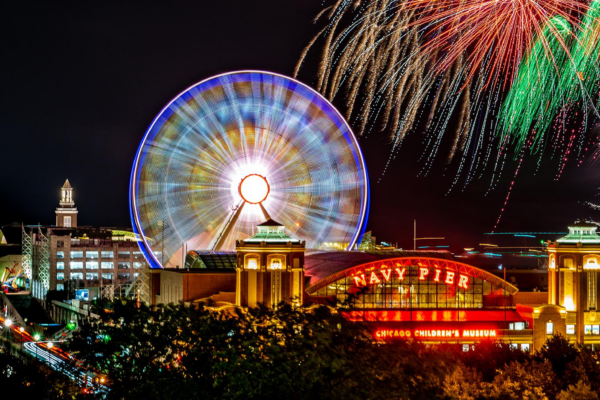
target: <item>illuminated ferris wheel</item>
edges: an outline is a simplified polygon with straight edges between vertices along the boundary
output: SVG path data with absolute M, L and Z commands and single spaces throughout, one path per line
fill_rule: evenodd
M 241 71 L 215 76 L 190 87 L 169 103 L 154 120 L 145 134 L 135 157 L 130 184 L 130 207 L 134 230 L 140 235 L 142 249 L 153 268 L 183 266 L 183 259 L 188 250 L 234 250 L 236 240 L 252 237 L 255 226 L 270 217 L 283 224 L 291 235 L 307 242 L 307 248 L 322 248 L 325 243 L 335 243 L 348 249 L 354 246 L 363 228 L 368 210 L 368 179 L 365 164 L 358 144 L 348 125 L 336 109 L 316 91 L 293 79 L 273 73 L 256 71 Z

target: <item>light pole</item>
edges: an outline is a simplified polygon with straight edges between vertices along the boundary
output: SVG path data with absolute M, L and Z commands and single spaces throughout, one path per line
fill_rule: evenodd
M 34 336 L 35 342 L 36 340 L 35 347 L 35 356 L 36 360 L 38 359 L 37 352 L 38 344 L 36 343 L 40 340 L 40 336 L 39 334 L 35 334 Z
M 5 319 L 4 323 L 6 331 L 6 341 L 9 342 L 9 353 L 10 351 L 9 333 L 11 327 L 13 323 L 12 320 L 7 318 L 8 319 Z
M 23 352 L 23 340 L 24 342 L 23 337 L 24 327 L 21 326 L 19 329 L 21 337 L 21 352 Z

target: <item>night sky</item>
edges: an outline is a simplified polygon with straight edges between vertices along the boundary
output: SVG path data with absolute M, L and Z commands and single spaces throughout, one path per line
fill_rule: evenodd
M 74 187 L 80 225 L 113 226 L 130 226 L 128 195 L 130 171 L 137 147 L 148 125 L 167 102 L 184 89 L 214 74 L 243 69 L 264 69 L 291 76 L 300 52 L 318 29 L 311 21 L 324 4 L 321 0 L 195 1 L 136 2 L 13 2 L 4 5 L 0 23 L 2 66 L 0 93 L 0 123 L 2 172 L 0 225 L 15 222 L 55 224 L 54 210 L 59 201 L 59 189 L 67 177 Z M 446 169 L 442 157 L 427 177 L 416 177 L 423 166 L 419 161 L 422 136 L 414 133 L 382 177 L 390 150 L 385 135 L 374 132 L 361 140 L 371 181 L 371 208 L 367 227 L 380 239 L 412 247 L 413 218 L 418 220 L 418 236 L 446 236 L 444 243 L 455 248 L 480 244 L 483 232 L 490 232 L 498 216 L 516 165 L 509 164 L 497 189 L 485 197 L 490 177 L 489 172 L 462 191 L 460 186 L 447 195 L 456 168 L 452 165 Z M 533 158 L 521 170 L 498 231 L 565 231 L 567 224 L 580 217 L 599 217 L 582 203 L 596 198 L 600 165 L 585 163 L 580 167 L 568 165 L 560 180 L 555 182 L 557 163 L 547 158 L 536 176 Z M 314 84 L 316 70 L 310 61 L 299 77 L 304 83 Z M 339 107 L 344 106 L 339 99 L 333 102 Z

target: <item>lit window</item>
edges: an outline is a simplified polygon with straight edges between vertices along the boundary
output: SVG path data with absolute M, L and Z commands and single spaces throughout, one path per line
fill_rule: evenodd
M 519 346 L 518 344 L 514 343 L 510 343 L 509 346 L 510 349 L 513 350 L 518 350 Z
M 64 262 L 57 262 L 57 265 L 56 266 L 57 270 L 64 270 Z
M 509 323 L 509 330 L 513 330 L 515 329 L 514 324 L 515 323 Z
M 575 334 L 575 325 L 571 324 L 570 325 L 566 325 L 566 333 L 571 335 L 574 334 Z
M 57 251 L 56 255 L 57 259 L 64 259 L 64 251 Z
M 97 259 L 98 257 L 98 251 L 86 251 L 86 258 L 91 259 Z
M 129 269 L 130 267 L 130 263 L 128 262 L 119 262 L 118 264 L 118 268 L 121 269 Z
M 94 261 L 92 262 L 86 262 L 86 267 L 87 269 L 96 270 L 98 269 L 98 262 Z
M 72 258 L 83 258 L 83 251 L 71 251 L 70 256 Z
M 86 273 L 86 280 L 98 280 L 98 273 Z
M 549 335 L 553 334 L 554 332 L 553 323 L 551 322 L 547 322 L 546 327 L 546 334 Z
M 70 265 L 71 270 L 76 269 L 83 269 L 83 262 L 71 262 Z
M 56 290 L 60 291 L 64 291 L 64 284 L 60 283 L 62 284 L 57 284 L 56 286 Z
M 62 273 L 57 273 L 56 278 L 61 281 L 64 280 L 64 273 L 60 272 Z
M 524 330 L 525 328 L 525 322 L 516 322 L 515 324 L 515 328 L 513 329 L 518 330 Z
M 271 262 L 271 269 L 275 270 L 278 269 L 282 269 L 282 264 L 280 259 L 273 259 Z
M 463 344 L 462 348 L 463 350 L 463 352 L 468 352 L 469 350 L 469 344 Z
M 114 269 L 114 265 L 113 262 L 101 262 L 101 268 L 104 269 Z
M 595 335 L 600 335 L 600 325 L 593 325 L 592 328 L 592 334 Z
M 592 326 L 590 325 L 585 325 L 584 328 L 584 334 L 587 335 L 591 334 L 592 328 Z
M 138 269 L 142 267 L 142 263 L 140 262 L 134 262 L 133 265 L 134 269 Z
M 102 279 L 107 280 L 112 280 L 113 278 L 113 273 L 102 273 Z
M 530 344 L 526 343 L 522 343 L 524 344 L 521 344 L 521 350 L 525 352 L 529 352 L 530 350 Z
M 114 252 L 112 251 L 102 251 L 101 253 L 101 257 L 104 258 L 114 258 Z
M 70 276 L 71 279 L 75 279 L 82 280 L 83 278 L 83 273 L 71 273 Z
M 257 259 L 253 258 L 249 258 L 251 259 L 248 259 L 247 269 L 251 269 L 255 270 L 258 269 Z

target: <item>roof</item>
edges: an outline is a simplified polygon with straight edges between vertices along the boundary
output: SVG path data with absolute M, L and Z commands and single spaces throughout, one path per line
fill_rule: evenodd
M 454 261 L 451 257 L 451 253 L 444 251 L 425 251 L 421 252 L 417 251 L 408 252 L 402 251 L 394 251 L 392 252 L 367 253 L 355 252 L 332 252 L 311 254 L 305 257 L 305 265 L 306 275 L 311 277 L 310 286 L 305 290 L 310 294 L 331 283 L 363 271 L 378 268 L 387 268 L 386 264 L 398 263 L 404 266 L 417 265 L 447 269 L 487 281 L 494 285 L 502 288 L 511 294 L 515 293 L 519 290 L 514 286 L 493 274 L 470 265 Z
M 285 233 L 285 229 L 283 225 L 271 219 L 270 219 L 258 225 L 257 226 L 257 233 L 251 237 L 242 241 L 245 243 L 259 243 L 263 242 L 272 243 L 286 243 L 290 242 L 295 243 L 300 243 L 300 240 L 293 238 Z
M 68 179 L 67 178 L 62 188 L 72 188 Z
M 577 243 L 581 242 L 583 244 L 600 244 L 600 236 L 595 232 L 598 228 L 596 225 L 583 222 L 579 222 L 575 224 L 568 227 L 569 231 L 567 235 L 557 240 L 558 243 Z
M 311 285 L 334 274 L 356 266 L 370 262 L 398 257 L 415 256 L 421 257 L 426 256 L 438 258 L 451 258 L 451 253 L 444 250 L 438 251 L 372 251 L 368 252 L 350 251 L 332 251 L 312 253 L 305 256 L 305 274 L 311 277 Z
M 237 258 L 236 252 L 219 252 L 197 251 L 189 251 L 186 258 L 186 268 L 195 269 L 210 269 L 231 270 L 235 270 Z
M 256 226 L 285 226 L 278 222 L 273 220 L 274 219 L 269 218 L 268 220 Z

